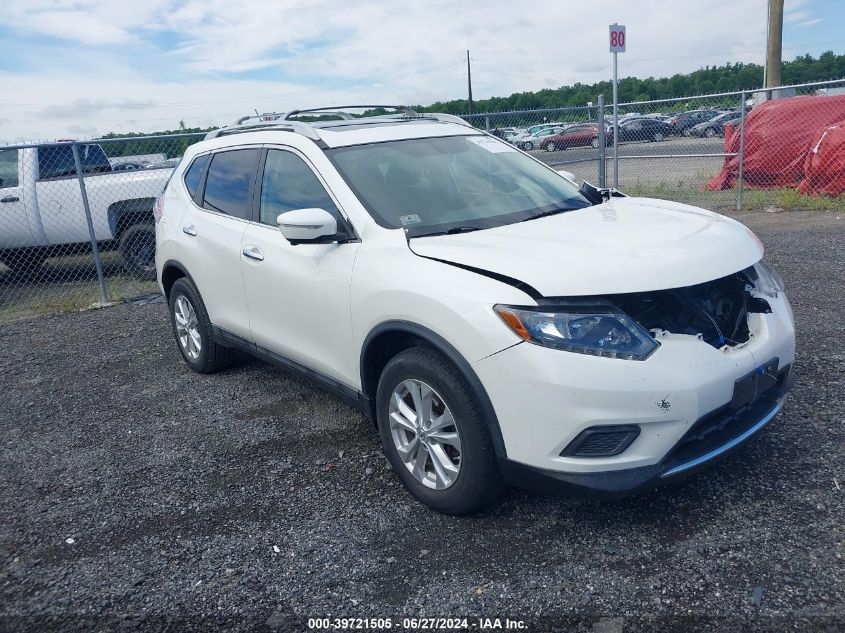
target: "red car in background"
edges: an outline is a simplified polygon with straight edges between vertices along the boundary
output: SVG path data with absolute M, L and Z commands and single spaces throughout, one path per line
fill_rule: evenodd
M 599 143 L 598 139 L 599 133 L 599 126 L 595 123 L 584 123 L 571 125 L 562 132 L 556 135 L 548 137 L 541 142 L 540 148 L 549 151 L 554 151 L 566 149 L 572 147 L 583 147 L 590 146 L 597 148 Z

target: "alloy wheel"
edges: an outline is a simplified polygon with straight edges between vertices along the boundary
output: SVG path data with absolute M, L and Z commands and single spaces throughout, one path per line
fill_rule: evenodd
M 417 481 L 430 489 L 443 490 L 454 484 L 460 472 L 462 462 L 461 439 L 452 414 L 442 397 L 430 386 L 416 379 L 406 379 L 396 386 L 390 398 L 389 411 L 389 429 L 396 449 L 401 460 Z
M 174 318 L 176 326 L 177 338 L 186 355 L 192 360 L 196 360 L 200 355 L 202 347 L 202 343 L 198 325 L 198 321 L 196 312 L 193 306 L 186 296 L 181 295 L 176 298 L 174 309 Z

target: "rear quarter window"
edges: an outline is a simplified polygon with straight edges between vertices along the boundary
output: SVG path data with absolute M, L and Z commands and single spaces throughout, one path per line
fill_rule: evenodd
M 209 155 L 207 154 L 202 156 L 197 157 L 186 171 L 184 177 L 184 183 L 191 197 L 194 198 L 200 183 L 201 176 L 209 159 Z

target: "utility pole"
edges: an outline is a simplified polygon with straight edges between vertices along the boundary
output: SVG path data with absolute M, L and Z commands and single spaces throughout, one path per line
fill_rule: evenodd
M 473 114 L 473 105 L 472 90 L 471 75 L 470 54 L 469 50 L 466 51 L 467 65 L 468 87 L 468 114 Z
M 767 42 L 766 63 L 764 74 L 764 88 L 775 87 L 782 85 L 782 38 L 783 20 L 784 0 L 768 0 Z

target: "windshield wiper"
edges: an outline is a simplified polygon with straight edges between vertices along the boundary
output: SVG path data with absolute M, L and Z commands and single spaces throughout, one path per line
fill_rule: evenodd
M 443 235 L 449 235 L 470 232 L 480 230 L 478 227 L 468 226 L 456 226 L 445 230 L 426 233 L 422 233 L 414 235 L 409 235 L 409 237 L 421 237 Z
M 521 221 L 524 222 L 541 218 L 565 212 L 576 210 L 576 208 L 566 207 L 562 207 L 543 212 L 538 214 L 533 215 Z

